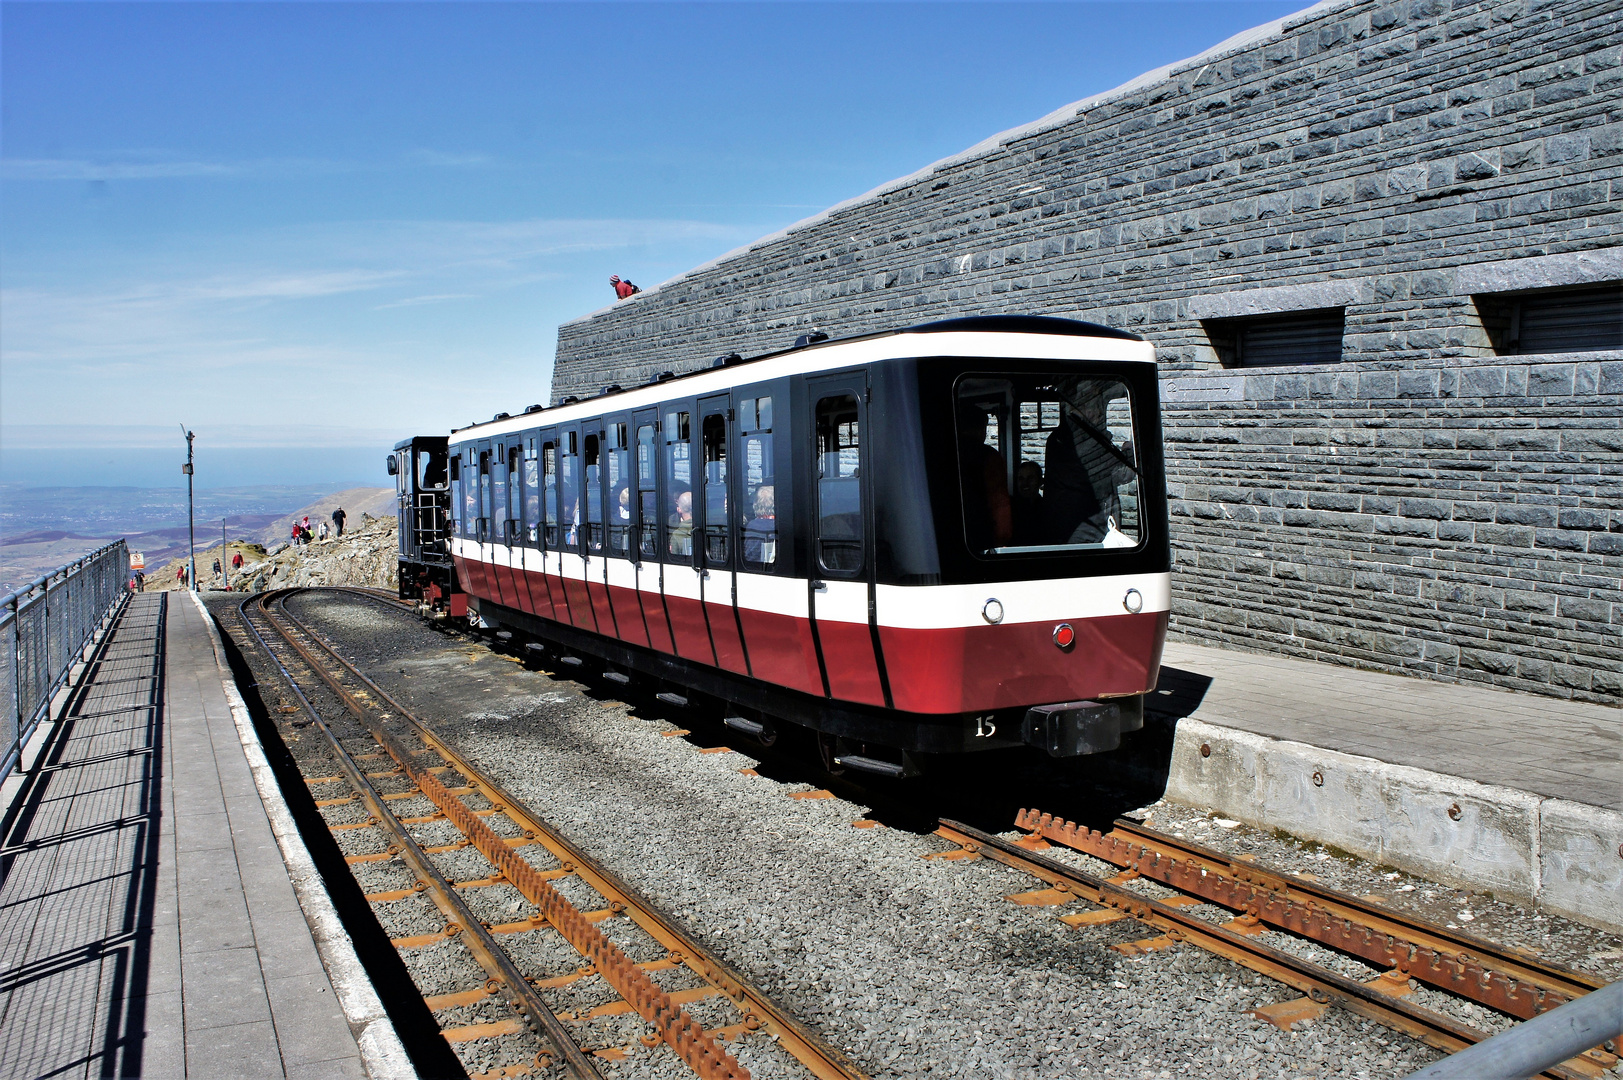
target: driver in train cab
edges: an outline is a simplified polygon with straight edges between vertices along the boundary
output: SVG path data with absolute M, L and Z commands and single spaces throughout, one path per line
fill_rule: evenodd
M 757 489 L 754 498 L 753 515 L 744 526 L 743 551 L 745 560 L 750 563 L 769 565 L 775 561 L 776 533 L 775 514 L 775 493 L 773 485 L 765 484 Z
M 1103 542 L 1111 520 L 1120 520 L 1120 506 L 1117 485 L 1131 480 L 1132 470 L 1122 465 L 1113 452 L 1106 417 L 1107 400 L 1097 380 L 1082 378 L 1062 380 L 1061 393 L 1064 401 L 1060 426 L 1048 437 L 1045 447 L 1047 542 L 1057 544 L 1085 544 Z M 1129 440 L 1120 447 L 1122 455 L 1132 460 L 1132 444 Z
M 670 518 L 669 550 L 672 555 L 687 556 L 692 555 L 692 534 L 693 530 L 692 491 L 683 491 L 677 495 L 675 502 L 675 511 Z
M 1015 473 L 1015 490 L 1011 504 L 1011 512 L 1013 539 L 1014 545 L 1038 545 L 1043 543 L 1042 536 L 1044 511 L 1042 490 L 1043 480 L 1042 467 L 1036 462 L 1026 458 L 1017 467 Z
M 972 403 L 961 401 L 958 415 L 960 462 L 968 537 L 972 550 L 978 552 L 1009 545 L 1013 537 L 1010 496 L 1006 484 L 1004 459 L 997 449 L 986 442 L 988 411 Z

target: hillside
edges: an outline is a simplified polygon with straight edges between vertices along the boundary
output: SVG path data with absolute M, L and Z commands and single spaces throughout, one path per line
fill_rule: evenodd
M 254 545 L 231 544 L 231 551 L 242 550 L 246 561 L 242 571 L 230 575 L 231 590 L 254 592 L 277 588 L 310 585 L 357 585 L 393 590 L 397 588 L 397 524 L 394 516 L 376 517 L 352 511 L 349 503 L 344 503 L 346 511 L 352 514 L 345 537 L 303 545 L 276 544 L 267 549 Z M 211 548 L 199 551 L 196 556 L 200 585 L 205 589 L 225 587 L 223 582 L 212 573 L 212 562 L 220 555 L 218 543 Z M 184 557 L 172 560 L 148 577 L 147 589 L 179 589 L 178 573 Z
M 26 488 L 17 484 L 0 484 L 0 594 L 8 593 L 46 572 L 123 536 L 132 552 L 143 552 L 148 567 L 159 568 L 184 554 L 188 541 L 185 490 L 121 488 Z M 269 548 L 288 539 L 291 522 L 308 515 L 313 526 L 329 520 L 334 506 L 344 505 L 351 527 L 359 524 L 365 514 L 392 518 L 396 512 L 394 488 L 356 487 L 335 492 L 309 485 L 197 491 L 196 499 L 197 540 L 201 565 L 208 566 L 200 553 L 207 544 L 218 550 L 223 517 L 228 538 Z
M 395 488 L 358 487 L 324 495 L 288 514 L 280 516 L 274 522 L 261 526 L 254 538 L 268 548 L 288 540 L 293 522 L 308 516 L 313 530 L 323 521 L 331 523 L 331 514 L 336 507 L 342 506 L 346 510 L 348 528 L 356 528 L 362 523 L 364 514 L 376 518 L 394 518 L 397 513 Z

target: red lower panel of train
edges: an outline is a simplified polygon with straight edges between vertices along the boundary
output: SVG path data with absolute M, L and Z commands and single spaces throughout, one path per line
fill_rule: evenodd
M 814 633 L 809 619 L 731 606 L 509 568 L 458 557 L 454 560 L 463 589 L 472 595 L 537 616 L 812 695 L 824 696 L 823 671 L 828 673 L 828 697 L 868 705 L 885 704 L 869 626 L 821 620 Z M 1076 637 L 1070 649 L 1056 647 L 1051 623 L 1022 623 L 929 629 L 879 626 L 878 637 L 894 709 L 911 713 L 949 715 L 1078 700 L 1104 695 L 1142 694 L 1154 689 L 1168 624 L 1167 611 L 1072 619 Z M 820 671 L 817 653 L 819 643 L 824 663 Z

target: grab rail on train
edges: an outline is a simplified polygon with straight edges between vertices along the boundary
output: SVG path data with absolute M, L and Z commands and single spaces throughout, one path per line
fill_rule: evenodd
M 126 542 L 121 539 L 51 571 L 0 600 L 0 710 L 0 780 L 4 780 L 19 761 L 23 747 L 49 709 L 56 691 L 65 683 L 83 651 L 126 594 L 131 562 Z

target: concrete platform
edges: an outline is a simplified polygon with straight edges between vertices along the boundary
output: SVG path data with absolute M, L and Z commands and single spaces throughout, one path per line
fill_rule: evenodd
M 190 593 L 152 593 L 133 596 L 98 643 L 28 752 L 22 775 L 8 782 L 0 884 L 0 1076 L 351 1077 L 410 1074 L 409 1066 L 342 932 L 273 783 L 240 698 L 228 680 L 211 623 Z
M 1361 671 L 1351 668 L 1172 641 L 1167 646 L 1157 703 L 1177 719 L 1166 796 L 1260 827 L 1275 828 L 1450 884 L 1478 888 L 1616 931 L 1623 926 L 1623 710 L 1525 694 Z

